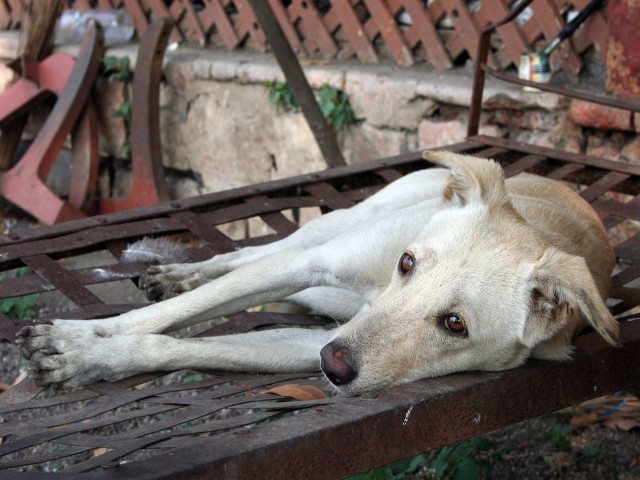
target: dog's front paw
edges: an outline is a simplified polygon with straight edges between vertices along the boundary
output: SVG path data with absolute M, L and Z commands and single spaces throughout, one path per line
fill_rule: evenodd
M 155 265 L 148 268 L 145 274 L 140 279 L 139 287 L 144 290 L 146 295 L 149 300 L 156 301 L 165 300 L 194 289 L 204 284 L 207 280 L 199 271 L 195 270 L 189 265 L 173 264 L 175 265 Z
M 102 378 L 104 372 L 91 363 L 86 361 L 87 352 L 91 351 L 95 336 L 86 332 L 77 332 L 70 334 L 62 328 L 51 325 L 37 325 L 23 328 L 16 334 L 16 343 L 21 349 L 23 355 L 31 361 L 31 376 L 38 385 L 46 387 L 65 388 L 76 387 L 90 383 Z

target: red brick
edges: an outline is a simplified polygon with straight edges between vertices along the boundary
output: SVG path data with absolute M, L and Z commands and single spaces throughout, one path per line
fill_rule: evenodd
M 570 120 L 576 124 L 586 127 L 608 130 L 614 130 L 633 131 L 632 120 L 632 113 L 626 110 L 615 108 L 575 99 L 572 100 L 568 114 Z

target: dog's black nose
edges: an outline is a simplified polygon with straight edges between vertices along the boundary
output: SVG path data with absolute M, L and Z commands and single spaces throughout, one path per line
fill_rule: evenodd
M 325 375 L 334 385 L 339 386 L 348 384 L 357 376 L 357 372 L 354 368 L 352 359 L 347 348 L 339 346 L 335 342 L 331 342 L 323 347 L 320 353 L 321 357 L 321 368 Z

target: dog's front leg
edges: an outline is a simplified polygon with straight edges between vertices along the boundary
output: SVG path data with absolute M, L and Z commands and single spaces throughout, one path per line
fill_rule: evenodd
M 23 349 L 27 357 L 44 348 L 41 338 L 62 337 L 87 339 L 96 336 L 105 338 L 110 336 L 143 333 L 158 333 L 191 325 L 208 318 L 215 318 L 243 310 L 250 307 L 279 300 L 309 287 L 326 284 L 327 278 L 323 273 L 324 256 L 320 248 L 306 250 L 292 249 L 266 257 L 236 270 L 183 295 L 111 318 L 96 320 L 53 320 L 53 327 L 42 325 L 26 327 L 19 332 L 17 342 Z
M 178 339 L 164 335 L 149 334 L 116 335 L 111 337 L 87 336 L 70 336 L 67 331 L 54 332 L 57 326 L 46 326 L 51 333 L 47 336 L 31 338 L 32 342 L 40 342 L 41 346 L 31 357 L 31 368 L 34 379 L 39 385 L 65 388 L 82 386 L 102 379 L 111 380 L 125 373 L 129 374 L 159 371 L 172 371 L 188 368 L 202 370 L 222 370 L 241 372 L 282 373 L 313 372 L 319 370 L 319 351 L 332 335 L 332 331 L 313 329 L 281 329 L 215 337 L 192 339 Z

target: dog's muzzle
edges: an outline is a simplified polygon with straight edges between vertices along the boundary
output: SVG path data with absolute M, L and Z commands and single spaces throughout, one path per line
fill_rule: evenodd
M 321 359 L 321 368 L 326 377 L 336 386 L 342 386 L 347 384 L 354 380 L 358 373 L 354 367 L 352 359 L 347 348 L 339 346 L 336 342 L 331 342 L 322 348 L 320 353 Z

